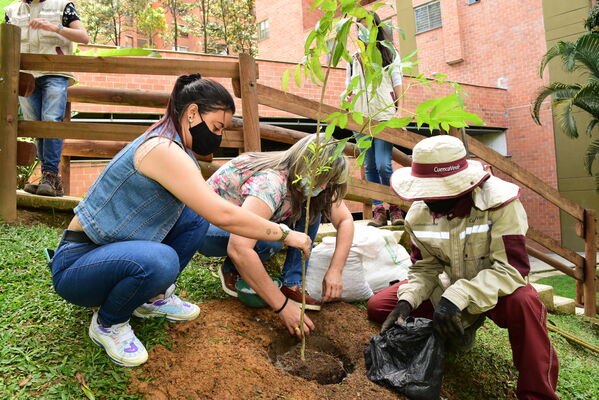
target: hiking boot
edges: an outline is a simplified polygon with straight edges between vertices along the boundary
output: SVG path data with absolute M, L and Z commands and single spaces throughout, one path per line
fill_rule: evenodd
M 301 307 L 302 301 L 302 293 L 301 286 L 292 286 L 294 287 L 286 286 L 281 287 L 281 291 L 288 299 L 299 307 Z M 310 296 L 306 292 L 305 298 L 306 306 L 306 310 L 320 311 L 321 307 L 321 303 L 316 300 Z
M 447 351 L 453 352 L 460 351 L 468 351 L 472 349 L 475 340 L 476 332 L 483 324 L 485 320 L 485 315 L 481 314 L 477 320 L 471 325 L 464 330 L 464 334 L 459 337 L 455 338 L 448 338 L 446 345 Z
M 37 192 L 39 185 L 37 184 L 33 184 L 27 183 L 26 185 L 25 183 L 24 190 L 25 192 L 33 194 L 37 194 Z
M 45 196 L 62 197 L 64 194 L 63 188 L 62 181 L 59 175 L 52 171 L 42 171 L 42 180 L 38 186 L 36 194 L 39 195 Z
M 221 285 L 224 292 L 229 295 L 233 297 L 238 297 L 235 285 L 240 278 L 240 275 L 236 272 L 224 272 L 224 265 L 221 265 L 218 272 L 221 281 Z
M 395 205 L 391 205 L 389 208 L 389 216 L 391 224 L 392 225 L 404 225 L 404 222 L 405 224 L 403 212 L 399 206 Z
M 98 313 L 94 312 L 89 328 L 88 333 L 93 342 L 104 348 L 107 354 L 112 361 L 117 364 L 123 366 L 131 367 L 140 365 L 147 361 L 148 354 L 144 346 L 135 335 L 128 321 L 123 323 L 105 327 L 98 323 Z
M 173 283 L 167 290 L 163 299 L 159 299 L 153 302 L 143 304 L 133 311 L 133 315 L 141 318 L 164 317 L 170 321 L 187 321 L 195 319 L 200 314 L 200 309 L 197 305 L 183 301 L 176 295 L 174 293 L 175 286 Z
M 382 205 L 380 206 L 376 206 L 373 212 L 373 220 L 367 224 L 369 225 L 367 226 L 372 226 L 377 227 L 386 226 L 388 221 L 386 209 Z

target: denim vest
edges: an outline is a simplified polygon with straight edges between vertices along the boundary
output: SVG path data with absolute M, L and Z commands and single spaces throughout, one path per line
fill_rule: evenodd
M 137 148 L 147 140 L 158 135 L 157 131 L 142 135 L 129 144 L 114 157 L 90 188 L 86 196 L 74 210 L 85 233 L 97 244 L 106 244 L 119 241 L 144 240 L 161 242 L 177 221 L 185 205 L 160 184 L 139 172 L 134 165 L 134 155 Z M 184 149 L 180 138 L 177 134 L 173 142 Z M 195 163 L 199 166 L 192 154 L 186 150 Z

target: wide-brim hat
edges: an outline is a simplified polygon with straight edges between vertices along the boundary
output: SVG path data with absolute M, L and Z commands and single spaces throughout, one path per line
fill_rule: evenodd
M 400 168 L 393 173 L 391 179 L 391 187 L 400 198 L 407 201 L 426 200 L 438 200 L 456 198 L 472 190 L 491 175 L 480 162 L 473 160 L 467 160 L 465 147 L 459 139 L 448 135 L 440 135 L 424 139 L 414 146 L 411 167 Z

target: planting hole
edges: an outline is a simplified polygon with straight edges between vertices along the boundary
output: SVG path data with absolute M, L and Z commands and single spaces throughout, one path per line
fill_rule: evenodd
M 305 362 L 300 359 L 300 345 L 292 338 L 281 337 L 271 345 L 269 356 L 274 365 L 286 372 L 304 379 L 316 381 L 320 384 L 336 384 L 341 382 L 354 368 L 349 359 L 340 352 L 329 339 L 319 336 L 310 336 L 307 341 L 305 353 Z

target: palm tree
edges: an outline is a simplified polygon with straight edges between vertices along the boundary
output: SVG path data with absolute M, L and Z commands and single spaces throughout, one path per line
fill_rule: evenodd
M 535 122 L 540 125 L 540 109 L 542 104 L 547 97 L 552 96 L 552 106 L 558 109 L 557 118 L 563 131 L 571 138 L 575 138 L 579 136 L 577 125 L 574 117 L 575 107 L 589 113 L 592 118 L 586 128 L 586 134 L 591 138 L 594 129 L 599 123 L 599 5 L 596 5 L 591 11 L 585 23 L 585 27 L 589 32 L 579 38 L 574 42 L 567 42 L 561 41 L 548 50 L 541 61 L 539 72 L 541 77 L 549 61 L 560 56 L 564 68 L 569 72 L 579 72 L 587 77 L 585 84 L 570 84 L 554 82 L 547 86 L 540 89 L 533 104 L 532 115 Z M 599 139 L 595 139 L 588 146 L 584 160 L 586 170 L 591 176 L 593 163 L 599 153 Z M 599 193 L 599 174 L 595 175 L 596 189 Z

